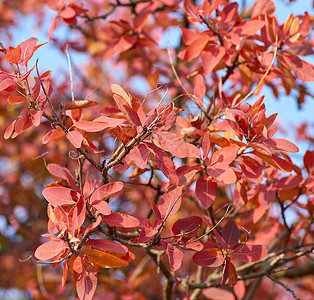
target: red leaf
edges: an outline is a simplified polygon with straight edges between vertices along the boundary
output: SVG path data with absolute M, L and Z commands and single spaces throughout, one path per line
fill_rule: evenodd
M 97 189 L 92 195 L 90 199 L 90 203 L 93 205 L 102 201 L 103 202 L 109 198 L 113 195 L 117 193 L 123 189 L 123 183 L 118 181 L 116 182 L 114 182 L 106 184 Z
M 53 187 L 48 187 L 44 189 L 42 193 L 43 195 L 50 204 L 54 206 L 59 206 L 69 204 L 73 204 L 75 203 L 72 198 L 70 193 L 70 189 L 64 187 L 58 186 L 51 186 Z
M 305 154 L 303 158 L 304 164 L 304 165 L 306 168 L 309 174 L 312 174 L 313 173 L 314 161 L 314 151 L 312 151 L 308 150 Z
M 176 173 L 175 167 L 172 161 L 166 153 L 153 144 L 148 142 L 146 143 L 154 152 L 155 156 L 155 160 L 158 166 L 163 173 L 173 184 L 177 186 L 179 183 L 179 179 L 177 174 Z
M 141 122 L 138 115 L 137 115 L 136 111 L 131 108 L 130 103 L 131 100 L 129 95 L 123 90 L 123 88 L 116 84 L 112 84 L 111 86 L 111 90 L 113 95 L 113 97 L 116 103 L 123 114 L 131 124 L 135 124 L 136 126 L 140 126 Z
M 78 256 L 75 260 L 73 264 L 74 277 L 75 279 L 76 284 L 76 288 L 79 299 L 86 300 L 92 300 L 97 286 L 97 281 L 98 273 L 92 265 L 89 265 L 85 266 L 83 262 L 82 256 Z
M 161 132 L 157 132 L 153 134 L 153 137 L 158 140 L 160 144 L 162 149 L 169 152 L 174 156 L 180 158 L 184 158 L 189 156 L 188 150 L 186 144 L 183 139 L 179 140 L 177 136 L 174 132 L 160 131 Z
M 224 260 L 224 258 L 219 247 L 216 243 L 212 242 L 207 242 L 203 243 L 204 247 L 202 251 L 195 253 L 192 258 L 194 262 L 198 265 L 202 266 L 217 267 L 223 264 Z
M 196 216 L 191 216 L 193 217 L 189 217 L 180 219 L 174 223 L 172 227 L 172 231 L 173 235 L 176 235 L 188 232 L 191 232 L 186 236 L 187 235 L 183 235 L 183 238 L 186 239 L 186 237 L 196 236 L 197 234 L 198 229 L 201 225 L 202 224 L 202 220 L 200 217 Z
M 226 52 L 224 47 L 218 47 L 213 45 L 208 47 L 202 52 L 201 58 L 204 71 L 205 74 L 209 75 L 220 61 L 224 56 Z
M 39 246 L 36 250 L 34 254 L 37 259 L 42 260 L 49 260 L 60 254 L 63 251 L 68 248 L 68 246 L 66 242 L 60 239 L 58 240 L 49 241 Z
M 162 242 L 169 260 L 170 269 L 175 272 L 176 271 L 181 267 L 181 265 L 183 258 L 183 252 L 176 247 L 168 243 Z
M 234 248 L 232 254 L 233 256 L 241 261 L 246 262 L 254 262 L 258 261 L 262 259 L 267 255 L 268 251 L 266 247 L 262 245 L 239 244 L 239 245 Z
M 237 225 L 231 220 L 229 220 L 222 230 L 222 236 L 228 245 L 233 246 L 237 245 L 238 241 L 240 237 L 240 232 L 238 229 Z
M 266 139 L 262 140 L 263 144 L 273 149 L 286 151 L 289 152 L 298 152 L 299 150 L 297 146 L 287 140 L 283 139 L 271 138 L 273 139 Z
M 83 140 L 83 136 L 79 131 L 73 130 L 75 131 L 69 131 L 66 135 L 66 137 L 71 143 L 75 148 L 80 148 Z
M 172 189 L 165 193 L 164 194 L 161 199 L 158 208 L 160 212 L 162 219 L 167 219 L 174 215 L 180 208 L 181 204 L 181 198 L 182 192 L 181 188 L 177 187 L 174 189 Z
M 283 53 L 279 55 L 278 56 L 281 61 L 290 69 L 294 72 L 296 77 L 302 81 L 305 82 L 313 82 L 314 80 L 314 66 L 309 63 L 305 61 L 300 59 L 299 57 L 285 52 L 283 55 Z
M 112 126 L 109 123 L 101 122 L 88 121 L 84 120 L 81 120 L 77 122 L 73 125 L 78 129 L 83 130 L 87 132 L 98 132 Z
M 0 73 L 0 91 L 2 91 L 10 87 L 16 86 L 15 85 L 15 83 L 11 76 L 8 75 L 8 74 L 1 72 Z
M 195 192 L 197 197 L 201 203 L 204 209 L 208 209 L 211 206 L 215 199 L 217 194 L 217 184 L 212 178 L 203 176 L 198 179 L 196 183 Z
M 21 52 L 21 47 L 19 46 L 15 48 L 11 47 L 9 47 L 5 56 L 8 63 L 18 64 L 19 60 L 20 60 Z
M 265 25 L 265 22 L 261 20 L 249 20 L 236 25 L 232 28 L 228 34 L 229 39 L 232 43 L 237 44 L 241 42 L 241 38 L 253 35 Z
M 103 216 L 103 220 L 110 226 L 112 227 L 115 226 L 126 228 L 131 228 L 142 227 L 140 219 L 137 218 L 128 214 L 112 212 L 111 214 L 107 216 Z
M 96 201 L 95 203 L 91 204 L 94 208 L 95 208 L 103 215 L 110 215 L 111 213 L 111 209 L 109 205 L 106 201 Z
M 131 150 L 129 154 L 130 157 L 139 168 L 143 169 L 145 168 L 147 164 L 147 160 L 150 153 L 149 148 L 144 143 L 140 143 L 140 144 L 133 148 Z
M 204 77 L 202 74 L 198 74 L 195 76 L 194 83 L 193 95 L 197 98 L 193 100 L 200 105 L 203 106 L 203 100 L 205 96 L 206 90 L 206 86 L 205 84 Z
M 263 171 L 263 166 L 258 163 L 257 161 L 250 157 L 244 156 L 242 156 L 237 159 L 240 163 L 241 169 L 246 178 L 255 183 L 259 183 L 262 182 L 263 178 L 262 169 Z

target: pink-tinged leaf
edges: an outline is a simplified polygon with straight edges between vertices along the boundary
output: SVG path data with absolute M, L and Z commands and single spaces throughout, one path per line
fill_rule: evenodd
M 210 138 L 208 133 L 206 132 L 203 138 L 202 142 L 203 158 L 209 157 L 208 156 L 208 155 L 210 151 Z
M 137 31 L 142 31 L 142 30 L 146 24 L 149 18 L 152 13 L 150 10 L 145 10 L 138 15 L 137 15 L 133 22 L 134 26 Z
M 207 34 L 203 34 L 201 37 L 196 40 L 184 50 L 179 53 L 178 57 L 188 62 L 194 59 L 200 55 L 206 46 L 210 39 L 210 38 Z
M 49 28 L 48 33 L 48 40 L 51 41 L 52 32 L 55 30 L 56 26 L 57 20 L 59 17 L 60 16 L 56 15 L 54 16 Z
M 111 209 L 109 205 L 106 201 L 96 201 L 95 203 L 91 204 L 94 208 L 98 210 L 101 214 L 107 216 L 105 215 L 110 215 L 111 213 Z
M 242 156 L 237 159 L 240 163 L 241 169 L 246 178 L 251 181 L 255 183 L 259 183 L 262 182 L 263 178 L 262 170 L 265 168 L 257 162 L 257 161 L 250 157 Z
M 262 245 L 239 244 L 239 245 L 234 248 L 232 254 L 233 256 L 241 261 L 246 262 L 255 262 L 263 259 L 268 253 L 268 251 L 266 247 Z
M 24 108 L 21 112 L 16 121 L 15 126 L 15 131 L 18 133 L 22 132 L 27 121 L 28 120 L 29 108 Z
M 224 56 L 226 52 L 224 47 L 220 47 L 214 46 L 213 45 L 208 47 L 202 52 L 201 57 L 202 63 L 204 71 L 205 74 L 209 75 L 220 61 Z
M 237 154 L 239 147 L 239 146 L 231 144 L 232 145 L 230 145 L 219 150 L 213 153 L 213 154 L 211 158 L 211 162 L 212 166 L 222 164 L 224 165 L 228 165 L 234 161 L 237 155 Z
M 88 267 L 84 265 L 83 260 L 81 256 L 78 256 L 73 263 L 74 277 L 76 285 L 76 288 L 79 299 L 84 300 L 92 300 L 96 290 L 97 284 L 98 273 L 90 264 Z
M 123 183 L 118 181 L 116 182 L 114 182 L 106 184 L 97 189 L 92 195 L 90 199 L 90 203 L 93 205 L 98 202 L 102 201 L 102 202 L 106 200 L 123 189 Z
M 207 288 L 203 290 L 202 293 L 205 297 L 211 300 L 235 300 L 235 297 L 231 292 L 221 288 Z
M 62 240 L 58 239 L 60 240 L 55 240 L 47 242 L 39 246 L 36 250 L 34 254 L 37 259 L 42 260 L 49 260 L 60 254 L 63 251 L 68 248 L 68 246 L 66 242 Z
M 182 259 L 183 261 L 183 252 L 176 247 L 175 247 L 171 244 L 164 242 L 162 242 L 162 246 L 163 245 L 169 260 L 170 269 L 175 272 L 176 271 L 181 267 Z
M 29 113 L 31 117 L 32 124 L 37 127 L 40 125 L 42 117 L 44 111 L 43 110 L 39 111 L 31 109 L 29 112 Z
M 83 140 L 83 136 L 79 131 L 73 130 L 75 131 L 69 131 L 66 135 L 66 137 L 71 143 L 75 148 L 80 148 Z
M 256 151 L 253 151 L 253 153 L 261 158 L 270 165 L 282 171 L 287 172 L 291 172 L 292 170 L 292 164 L 286 160 L 283 159 L 278 157 L 279 156 L 272 154 L 274 155 L 268 156 L 264 155 Z
M 10 87 L 16 86 L 15 85 L 15 83 L 11 76 L 10 76 L 5 73 L 0 73 L 0 91 L 2 91 Z
M 169 152 L 174 156 L 180 158 L 185 158 L 189 156 L 189 155 L 186 144 L 183 139 L 179 140 L 177 136 L 174 132 L 160 131 L 161 132 L 157 132 L 153 134 L 153 136 L 160 144 L 162 149 Z
M 176 173 L 175 167 L 172 161 L 166 153 L 162 150 L 153 144 L 149 142 L 145 143 L 154 151 L 156 163 L 164 175 L 175 185 L 179 185 L 179 179 L 177 174 Z
M 211 206 L 215 199 L 217 195 L 217 184 L 212 178 L 203 176 L 198 179 L 196 183 L 195 192 L 197 197 L 201 203 L 204 209 L 208 209 Z
M 298 79 L 304 82 L 313 82 L 314 80 L 314 69 L 313 65 L 299 58 L 299 57 L 285 52 L 284 54 L 282 53 L 279 57 L 280 61 L 284 63 L 283 64 L 287 66 L 288 69 L 292 70 Z
M 44 43 L 36 46 L 38 39 L 33 37 L 29 39 L 28 39 L 18 45 L 21 47 L 21 54 L 19 62 L 19 64 L 26 66 L 27 66 L 28 61 L 30 60 L 36 50 L 43 45 L 47 43 Z
M 204 77 L 202 74 L 198 74 L 195 76 L 194 83 L 193 93 L 196 98 L 196 99 L 193 100 L 200 105 L 203 106 L 203 100 L 205 96 L 206 91 L 206 87 Z
M 197 235 L 198 229 L 201 225 L 202 224 L 202 220 L 200 217 L 196 216 L 191 216 L 193 217 L 189 217 L 180 219 L 173 224 L 172 229 L 172 234 L 175 235 L 181 234 L 184 233 L 190 233 L 186 235 L 189 237 Z M 182 238 L 186 239 L 186 237 L 184 234 Z
M 233 170 L 227 165 L 218 164 L 220 165 L 216 165 L 213 167 L 208 167 L 207 170 L 207 174 L 223 184 L 231 184 L 235 182 L 237 178 Z
M 128 214 L 112 212 L 111 214 L 107 216 L 103 216 L 103 221 L 105 221 L 108 225 L 112 227 L 114 226 L 126 228 L 135 228 L 142 227 L 141 225 L 141 221 L 137 218 Z
M 97 153 L 98 154 L 104 152 L 104 150 L 100 150 L 95 146 L 91 140 L 87 135 L 83 134 L 84 139 L 83 140 L 83 144 L 93 151 L 93 153 Z
M 80 196 L 78 200 L 75 204 L 71 209 L 68 215 L 68 229 L 70 233 L 74 236 L 76 232 L 83 224 L 85 220 L 86 216 L 86 205 L 84 200 L 82 196 Z
M 112 126 L 108 123 L 104 122 L 97 122 L 91 121 L 81 120 L 77 122 L 73 125 L 78 129 L 83 130 L 87 132 L 98 132 Z
M 145 243 L 152 239 L 158 232 L 158 230 L 154 228 L 150 227 L 152 226 L 147 226 L 142 229 L 139 238 L 139 242 L 141 243 Z
M 49 203 L 53 206 L 59 206 L 69 204 L 71 205 L 75 203 L 72 198 L 70 192 L 71 190 L 67 188 L 59 186 L 51 186 L 53 187 L 48 187 L 44 189 L 42 193 L 43 195 Z
M 305 168 L 306 168 L 309 174 L 312 174 L 313 173 L 314 161 L 314 151 L 312 151 L 308 150 L 305 154 L 303 158 Z
M 131 160 L 133 160 L 136 165 L 140 168 L 143 169 L 145 168 L 147 164 L 147 160 L 150 153 L 150 151 L 148 147 L 144 143 L 140 143 L 140 144 L 133 148 L 131 150 L 129 154 Z
M 141 122 L 135 110 L 132 109 L 130 105 L 131 100 L 129 95 L 123 90 L 123 88 L 116 84 L 112 84 L 111 86 L 111 90 L 113 95 L 113 97 L 117 105 L 127 120 L 132 124 L 132 123 L 136 125 L 136 126 L 140 126 Z
M 158 220 L 162 221 L 162 217 L 160 212 L 156 204 L 150 199 L 149 199 L 152 209 L 152 210 L 154 213 L 154 214 Z
M 238 229 L 237 225 L 231 220 L 229 220 L 222 230 L 222 236 L 226 243 L 231 246 L 235 246 L 237 244 L 240 237 L 240 232 Z
M 212 242 L 206 242 L 202 244 L 204 245 L 204 247 L 202 251 L 198 252 L 193 255 L 192 259 L 197 265 L 204 266 L 213 267 L 217 267 L 223 264 L 224 260 L 224 258 L 219 247 L 216 243 Z
M 70 19 L 76 16 L 76 13 L 74 9 L 68 6 L 63 9 L 62 10 L 59 15 L 60 15 L 61 18 Z
M 265 23 L 264 21 L 260 20 L 249 20 L 236 25 L 232 28 L 228 34 L 229 39 L 232 43 L 236 44 L 240 42 L 242 38 L 253 35 L 263 27 L 264 27 Z
M 103 217 L 99 216 L 98 217 L 94 223 L 92 223 L 88 226 L 88 230 L 92 231 L 93 230 L 99 226 L 102 220 L 102 218 Z
M 187 148 L 188 154 L 187 158 L 188 157 L 191 158 L 201 158 L 201 152 L 198 147 L 190 143 L 185 143 Z
M 170 190 L 163 195 L 160 201 L 158 208 L 161 214 L 162 219 L 167 219 L 171 217 L 180 209 L 181 203 L 181 198 L 182 192 L 181 188 L 177 187 L 174 189 Z
M 266 14 L 268 16 L 273 16 L 275 12 L 276 8 L 276 7 L 273 1 L 271 0 L 257 0 L 252 7 L 251 16 L 252 19 L 257 16 Z
M 51 175 L 52 175 L 57 178 L 64 179 L 62 180 L 67 180 L 67 176 L 65 176 L 64 169 L 64 168 L 54 163 L 51 163 L 47 165 L 47 169 Z
M 234 292 L 238 299 L 243 299 L 245 295 L 246 289 L 245 284 L 243 280 L 239 280 L 235 286 L 233 288 Z
M 273 149 L 286 151 L 289 152 L 298 152 L 299 150 L 297 146 L 287 140 L 283 139 L 271 138 L 273 139 L 266 139 L 262 140 L 263 144 L 264 144 L 268 147 Z
M 222 10 L 219 15 L 220 17 L 219 25 L 220 29 L 225 29 L 230 27 L 234 25 L 237 20 L 238 16 L 238 3 L 234 2 L 225 6 Z

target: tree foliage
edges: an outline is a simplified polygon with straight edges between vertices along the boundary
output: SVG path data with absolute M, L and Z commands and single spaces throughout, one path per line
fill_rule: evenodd
M 308 83 L 314 80 L 314 69 L 305 57 L 313 53 L 310 31 L 314 20 L 307 12 L 299 16 L 290 15 L 282 25 L 275 16 L 276 6 L 272 0 L 258 0 L 249 8 L 227 0 L 173 0 L 53 1 L 24 1 L 5 1 L 0 7 L 2 36 L 0 60 L 0 101 L 2 138 L 0 144 L 1 263 L 5 271 L 0 274 L 2 292 L 17 289 L 34 299 L 70 299 L 75 293 L 79 299 L 255 299 L 268 296 L 274 299 L 312 299 L 313 289 L 310 276 L 313 272 L 313 172 L 314 158 L 308 124 L 304 123 L 295 129 L 299 140 L 308 141 L 309 149 L 302 152 L 303 160 L 294 154 L 300 151 L 295 144 L 276 133 L 280 125 L 276 120 L 277 114 L 268 115 L 262 91 L 269 89 L 273 98 L 284 98 L 284 94 L 294 96 L 300 108 L 312 95 Z M 11 28 L 18 25 L 23 14 L 33 18 L 40 24 L 48 17 L 50 26 L 46 34 L 48 42 L 66 56 L 70 66 L 59 73 L 41 69 L 40 50 L 49 46 L 32 36 L 16 45 L 10 41 Z M 84 54 L 85 62 L 74 64 L 77 52 Z M 179 37 L 179 41 L 170 47 L 165 40 Z M 173 29 L 181 30 L 172 37 L 169 33 Z

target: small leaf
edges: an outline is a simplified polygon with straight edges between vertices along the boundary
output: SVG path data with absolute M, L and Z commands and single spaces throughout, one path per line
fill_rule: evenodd
M 66 242 L 62 240 L 52 240 L 54 241 L 49 241 L 39 246 L 36 250 L 34 254 L 37 259 L 42 260 L 49 260 L 60 254 L 63 251 L 68 248 L 68 246 Z
M 74 204 L 74 202 L 72 198 L 70 193 L 70 189 L 60 186 L 51 186 L 53 187 L 48 187 L 44 189 L 42 193 L 43 195 L 50 204 L 54 206 L 59 206 L 69 204 Z
M 66 137 L 71 143 L 75 148 L 80 148 L 82 143 L 83 137 L 83 136 L 79 131 L 73 130 L 75 131 L 69 131 L 66 135 Z
M 212 178 L 203 176 L 198 179 L 196 183 L 195 192 L 197 197 L 201 203 L 204 209 L 208 209 L 211 206 L 215 199 L 217 194 L 217 184 Z
M 223 264 L 224 260 L 224 258 L 219 247 L 216 243 L 212 242 L 207 242 L 203 243 L 204 247 L 202 251 L 195 253 L 192 258 L 195 263 L 201 266 L 216 267 L 217 267 Z
M 222 236 L 228 245 L 233 246 L 237 245 L 238 241 L 240 237 L 240 232 L 238 229 L 237 225 L 231 220 L 229 220 L 222 230 Z

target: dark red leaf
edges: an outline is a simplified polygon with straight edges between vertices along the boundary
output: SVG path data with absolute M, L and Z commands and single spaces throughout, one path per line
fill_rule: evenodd
M 238 241 L 240 237 L 240 232 L 238 229 L 237 225 L 231 220 L 229 220 L 222 230 L 222 236 L 228 245 L 233 246 L 237 245 Z

